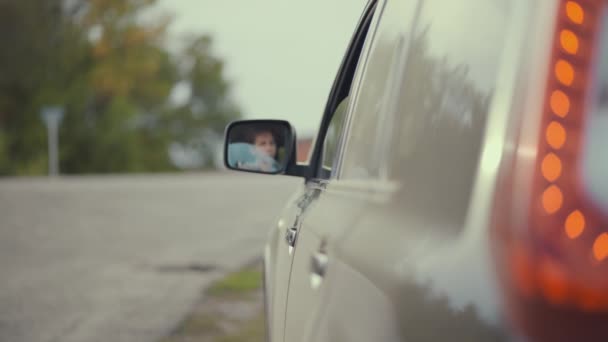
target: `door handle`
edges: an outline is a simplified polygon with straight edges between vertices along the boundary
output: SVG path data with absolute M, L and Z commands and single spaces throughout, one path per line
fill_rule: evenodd
M 296 227 L 291 227 L 286 230 L 285 238 L 286 242 L 289 246 L 290 247 L 294 247 L 297 239 L 297 234 L 298 232 Z
M 322 252 L 316 252 L 318 253 L 314 253 L 311 259 L 311 273 L 320 277 L 324 277 L 327 270 L 329 260 L 327 254 L 326 254 Z
M 311 260 L 311 264 L 310 285 L 313 290 L 317 290 L 323 282 L 324 277 L 327 270 L 329 260 L 327 255 L 323 252 L 317 252 L 313 254 Z

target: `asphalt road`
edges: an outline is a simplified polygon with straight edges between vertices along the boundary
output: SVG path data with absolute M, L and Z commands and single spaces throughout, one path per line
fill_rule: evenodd
M 106 341 L 153 342 L 164 336 L 189 309 L 200 295 L 202 288 L 218 277 L 260 254 L 269 229 L 276 219 L 278 211 L 301 181 L 288 177 L 224 173 L 218 174 L 142 176 L 77 177 L 52 179 L 16 179 L 0 180 L 0 342 L 73 342 Z

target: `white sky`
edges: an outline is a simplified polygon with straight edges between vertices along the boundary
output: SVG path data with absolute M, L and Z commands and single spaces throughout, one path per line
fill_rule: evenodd
M 247 118 L 268 118 L 287 119 L 294 125 L 300 136 L 314 134 L 317 130 L 328 93 L 351 35 L 367 0 L 167 0 L 159 0 L 159 8 L 173 14 L 174 19 L 170 32 L 171 37 L 178 37 L 184 33 L 209 33 L 214 37 L 214 51 L 226 61 L 227 76 L 233 83 L 233 95 Z

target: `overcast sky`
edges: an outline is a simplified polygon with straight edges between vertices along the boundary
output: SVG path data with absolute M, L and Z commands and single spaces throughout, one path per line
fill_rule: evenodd
M 276 118 L 289 120 L 301 136 L 316 132 L 327 96 L 343 54 L 365 4 L 366 0 L 224 0 L 159 0 L 159 8 L 173 14 L 174 19 L 170 32 L 172 38 L 188 32 L 209 33 L 215 38 L 215 52 L 227 62 L 227 75 L 233 84 L 233 95 L 248 118 Z

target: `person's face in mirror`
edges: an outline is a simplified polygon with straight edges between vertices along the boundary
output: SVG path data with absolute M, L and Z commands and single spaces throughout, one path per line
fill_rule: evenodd
M 254 140 L 254 144 L 256 148 L 272 158 L 276 158 L 277 146 L 274 137 L 271 132 L 264 131 L 256 134 Z

